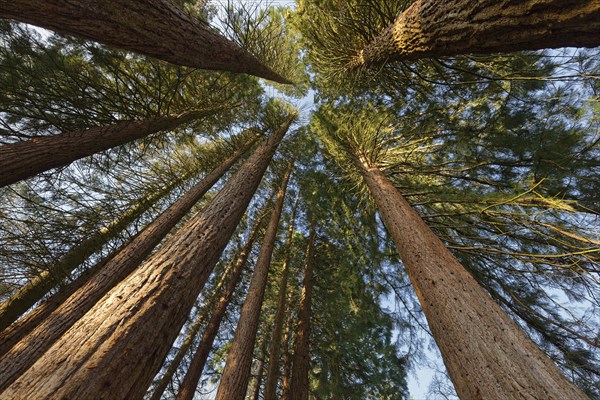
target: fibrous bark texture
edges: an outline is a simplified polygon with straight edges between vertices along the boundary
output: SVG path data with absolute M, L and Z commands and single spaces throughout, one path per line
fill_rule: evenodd
M 20 364 L 38 360 L 0 396 L 9 399 L 39 399 L 52 395 L 61 398 L 129 399 L 142 397 L 186 318 L 198 294 L 245 210 L 278 144 L 291 121 L 289 121 L 263 142 L 207 207 L 197 214 L 155 254 L 137 269 L 139 258 L 130 263 L 130 259 L 139 257 L 137 246 L 133 256 L 127 252 L 118 256 L 119 260 L 112 268 L 106 268 L 58 309 L 24 340 L 13 347 L 10 359 L 6 357 L 0 362 L 1 383 L 14 379 L 14 369 L 24 372 Z M 152 228 L 140 236 L 155 241 L 150 250 L 158 243 L 156 232 L 163 225 L 155 222 Z M 170 208 L 163 222 L 170 221 L 169 215 L 180 213 L 180 208 Z M 99 299 L 90 299 L 91 291 L 107 294 Z M 54 343 L 52 347 L 40 349 L 37 342 L 41 336 L 45 346 Z M 68 316 L 70 329 L 65 332 L 64 315 Z M 90 311 L 83 315 L 80 310 L 81 306 Z M 133 264 L 133 268 L 123 275 L 123 268 L 129 268 Z M 26 361 L 18 354 L 28 354 Z M 126 375 L 128 379 L 117 379 Z
M 30 177 L 53 168 L 65 166 L 81 158 L 115 147 L 160 131 L 169 131 L 180 125 L 215 113 L 224 108 L 220 106 L 212 109 L 188 111 L 178 115 L 167 115 L 139 121 L 123 121 L 114 125 L 98 127 L 51 136 L 40 137 L 6 145 L 0 147 L 0 188 Z
M 171 0 L 19 0 L 0 0 L 0 17 L 9 18 L 39 26 L 62 33 L 74 35 L 138 53 L 158 58 L 175 64 L 205 69 L 247 73 L 282 83 L 292 83 L 274 72 L 245 50 L 211 30 L 208 26 L 186 13 Z
M 287 185 L 292 168 L 292 163 L 287 169 L 276 200 L 254 270 L 253 276 L 241 311 L 233 341 L 229 351 L 226 363 L 216 396 L 216 400 L 243 400 L 247 391 L 253 354 L 262 304 L 273 250 L 276 239 L 278 226 L 283 206 Z
M 454 257 L 380 170 L 363 161 L 359 165 L 384 222 L 394 242 L 427 318 L 431 331 L 439 347 L 445 364 L 458 394 L 461 399 L 551 399 L 555 400 L 574 399 L 582 400 L 587 398 L 578 388 L 564 377 L 558 368 L 525 334 L 479 285 L 469 273 Z
M 433 0 L 418 0 L 402 13 L 395 22 L 367 45 L 348 66 L 349 69 L 365 66 L 376 65 L 389 61 L 406 60 L 467 54 L 482 54 L 564 47 L 595 47 L 600 45 L 600 2 L 593 0 L 452 0 L 445 1 Z
M 315 228 L 313 224 L 311 227 L 305 262 L 305 270 L 298 314 L 298 322 L 296 338 L 296 344 L 294 350 L 289 396 L 289 400 L 308 400 L 309 390 L 309 379 L 308 375 L 310 366 L 309 351 L 310 322 L 311 306 L 312 279 L 314 266 L 315 238 Z
M 249 255 L 251 251 L 262 224 L 262 218 L 256 224 L 245 245 L 239 255 L 231 275 L 222 294 L 221 294 L 203 333 L 198 347 L 193 357 L 180 388 L 177 396 L 177 400 L 189 400 L 193 399 L 194 394 L 211 349 L 218 332 L 219 328 L 237 285 L 241 277 Z

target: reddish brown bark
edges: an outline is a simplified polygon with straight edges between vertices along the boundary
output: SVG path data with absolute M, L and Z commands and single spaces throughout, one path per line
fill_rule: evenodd
M 288 295 L 286 315 L 285 330 L 282 339 L 283 351 L 283 355 L 282 359 L 283 369 L 281 383 L 281 400 L 289 400 L 290 381 L 293 358 L 290 352 L 290 344 L 292 333 L 292 325 L 294 321 L 292 309 L 291 305 L 295 291 L 293 287 L 290 287 Z
M 394 242 L 419 299 L 433 335 L 440 349 L 445 364 L 460 398 L 467 399 L 586 399 L 585 395 L 561 374 L 558 368 L 525 334 L 479 285 L 476 281 L 454 257 L 380 170 L 363 161 L 359 166 L 385 224 Z
M 278 293 L 277 307 L 276 311 L 269 349 L 269 362 L 265 384 L 264 400 L 275 400 L 279 371 L 279 359 L 283 329 L 285 317 L 287 295 L 287 285 L 289 273 L 290 252 L 290 248 L 294 231 L 294 224 L 298 201 L 297 197 L 290 219 L 285 245 L 285 258 L 282 267 Z
M 198 193 L 207 190 L 223 171 L 211 174 L 163 214 L 128 246 L 128 251 L 122 253 L 88 283 L 80 289 L 27 337 L 12 348 L 9 354 L 0 361 L 0 382 L 5 385 L 28 368 L 32 361 L 37 362 L 5 392 L 16 397 L 31 398 L 29 393 L 46 393 L 42 389 L 52 391 L 60 384 L 60 393 L 74 393 L 74 398 L 127 398 L 134 393 L 144 393 L 170 345 L 168 341 L 174 333 L 167 329 L 178 331 L 202 286 L 214 265 L 211 260 L 218 257 L 233 228 L 229 224 L 237 224 L 277 145 L 291 121 L 287 121 L 270 139 L 266 140 L 243 165 L 220 193 L 157 253 L 133 273 L 127 276 L 180 218 L 198 199 Z M 118 375 L 123 367 L 126 371 L 134 361 L 143 371 L 128 370 L 131 381 L 108 381 L 110 374 Z M 118 353 L 125 348 L 136 347 L 138 342 L 146 352 L 139 355 L 136 351 Z M 175 310 L 177 319 L 172 320 L 169 316 L 169 310 Z M 69 384 L 64 386 L 58 382 L 68 376 Z M 145 363 L 138 364 L 133 354 L 137 354 Z M 120 388 L 110 395 L 113 386 Z M 90 329 L 102 337 L 89 334 Z M 117 283 L 113 290 L 100 298 Z M 148 348 L 152 342 L 158 347 Z M 194 238 L 209 238 L 202 241 Z M 59 364 L 61 369 L 52 369 Z
M 125 246 L 113 257 L 99 263 L 90 269 L 19 321 L 0 333 L 0 355 L 4 355 L 19 341 L 25 339 L 20 345 L 23 349 L 0 361 L 0 366 L 12 365 L 11 378 L 7 380 L 0 372 L 0 388 L 4 388 L 15 377 L 37 359 L 38 355 L 42 353 L 101 297 L 136 267 L 166 235 L 172 228 L 214 184 L 254 143 L 255 139 L 243 146 L 197 184 L 184 196 L 166 210 Z M 32 330 L 48 318 L 50 318 L 29 337 L 25 338 Z M 18 367 L 10 362 L 11 357 L 19 360 Z M 60 316 L 60 324 L 55 323 L 56 317 Z M 60 310 L 54 311 L 60 306 Z M 91 281 L 92 276 L 96 277 Z
M 181 179 L 175 180 L 155 193 L 147 194 L 139 199 L 136 204 L 109 224 L 94 232 L 80 243 L 72 248 L 57 261 L 53 264 L 41 267 L 42 272 L 28 283 L 15 292 L 6 300 L 0 303 L 0 331 L 5 329 L 39 301 L 52 289 L 68 278 L 75 269 L 79 266 L 90 256 L 101 249 L 107 243 L 111 240 L 118 237 L 127 226 L 137 219 L 158 201 L 169 193 L 183 180 L 190 177 L 182 177 Z
M 30 177 L 53 168 L 64 166 L 84 157 L 115 147 L 160 131 L 169 131 L 180 125 L 215 113 L 223 109 L 223 105 L 209 109 L 188 111 L 177 115 L 167 115 L 139 121 L 123 121 L 114 125 L 98 127 L 51 136 L 40 137 L 6 145 L 0 147 L 0 188 Z
M 287 185 L 292 168 L 291 163 L 286 172 L 277 197 L 254 270 L 253 275 L 244 304 L 241 310 L 236 330 L 216 396 L 216 400 L 241 400 L 245 397 L 248 385 L 252 360 L 252 355 L 255 343 L 261 308 L 264 296 L 272 254 L 277 234 L 278 226 L 283 206 Z
M 203 333 L 198 347 L 193 357 L 180 388 L 176 400 L 193 399 L 195 391 L 222 321 L 225 315 L 226 310 L 230 302 L 236 287 L 241 277 L 249 255 L 251 251 L 262 224 L 262 218 L 257 222 L 246 243 L 239 255 L 234 268 L 225 288 L 219 298 Z
M 71 34 L 160 59 L 176 64 L 205 69 L 247 73 L 282 83 L 292 83 L 267 67 L 245 50 L 216 33 L 206 25 L 186 13 L 171 0 L 80 0 L 76 1 L 62 0 L 0 0 L 0 17 L 10 18 L 67 34 Z
M 600 3 L 596 0 L 453 0 L 442 1 L 434 0 L 418 0 L 402 13 L 395 22 L 377 37 L 348 65 L 349 69 L 365 66 L 377 65 L 388 61 L 406 60 L 467 54 L 483 54 L 563 47 L 595 47 L 600 45 Z
M 308 400 L 309 390 L 309 370 L 310 366 L 309 349 L 310 326 L 311 304 L 312 280 L 314 264 L 315 240 L 315 228 L 313 223 L 311 227 L 307 249 L 305 267 L 305 274 L 303 280 L 303 289 L 301 294 L 298 315 L 298 325 L 296 333 L 296 343 L 293 358 L 289 396 L 289 400 Z

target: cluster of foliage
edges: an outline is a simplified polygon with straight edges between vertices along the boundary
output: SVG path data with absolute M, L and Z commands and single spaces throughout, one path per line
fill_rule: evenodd
M 485 56 L 472 56 L 389 63 L 374 69 L 347 70 L 347 64 L 412 2 L 380 0 L 301 0 L 293 9 L 243 4 L 220 11 L 218 6 L 205 1 L 182 0 L 177 3 L 204 23 L 218 19 L 218 31 L 297 84 L 292 87 L 274 84 L 275 92 L 293 102 L 314 92 L 315 111 L 285 139 L 234 236 L 204 289 L 149 392 L 153 392 L 182 347 L 184 351 L 165 391 L 166 398 L 176 397 L 221 289 L 251 232 L 270 208 L 287 162 L 295 162 L 278 234 L 254 352 L 252 397 L 261 391 L 267 363 L 278 363 L 278 374 L 288 380 L 311 226 L 316 228 L 310 340 L 310 393 L 314 399 L 407 399 L 407 373 L 425 349 L 419 338 L 427 327 L 421 308 L 356 164 L 356 153 L 381 170 L 479 283 L 580 388 L 593 398 L 600 398 L 598 336 L 600 253 L 600 144 L 598 112 L 600 56 L 597 51 L 572 49 Z M 0 144 L 5 145 L 44 136 L 218 106 L 220 111 L 166 133 L 160 132 L 55 169 L 0 190 L 0 299 L 5 300 L 89 238 L 139 208 L 135 218 L 93 252 L 47 296 L 52 294 L 129 241 L 193 185 L 256 134 L 273 130 L 296 111 L 287 103 L 267 96 L 264 83 L 251 76 L 183 67 L 3 20 L 0 24 Z M 197 391 L 211 394 L 222 373 L 263 234 L 255 242 L 216 339 Z M 268 353 L 285 262 L 290 266 L 281 360 L 271 360 Z M 220 183 L 194 207 L 197 212 L 217 193 Z M 286 389 L 282 382 L 276 392 L 282 396 Z

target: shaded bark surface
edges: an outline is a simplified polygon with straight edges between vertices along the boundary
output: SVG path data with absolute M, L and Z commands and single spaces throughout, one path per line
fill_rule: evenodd
M 31 0 L 0 0 L 0 17 L 9 18 L 39 26 L 66 34 L 70 34 L 164 60 L 175 64 L 205 69 L 247 73 L 282 83 L 292 83 L 272 71 L 249 53 L 232 42 L 217 34 L 205 24 L 186 13 L 171 0 Z
M 262 304 L 266 287 L 268 274 L 273 250 L 276 239 L 278 226 L 283 206 L 286 189 L 293 165 L 291 163 L 283 179 L 258 256 L 253 275 L 244 304 L 241 310 L 234 338 L 228 354 L 226 363 L 217 392 L 215 400 L 243 400 L 247 391 L 253 354 Z
M 258 365 L 254 382 L 251 400 L 260 400 L 260 389 L 262 384 L 264 367 L 265 363 L 266 354 L 265 354 L 268 342 L 266 336 L 261 347 L 261 352 L 260 357 L 258 361 Z
M 252 249 L 262 224 L 262 217 L 256 225 L 239 255 L 233 270 L 222 294 L 221 294 L 203 333 L 198 347 L 195 352 L 181 385 L 176 400 L 193 399 L 194 394 L 211 349 L 228 306 L 230 302 L 236 287 L 240 280 L 249 255 Z
M 454 257 L 380 170 L 363 162 L 359 166 L 386 226 L 391 235 L 427 318 L 429 325 L 460 399 L 587 399 L 579 389 L 564 377 L 558 368 L 525 334 L 479 285 L 469 273 Z
M 311 225 L 305 265 L 305 272 L 303 280 L 303 287 L 300 299 L 298 315 L 298 324 L 293 359 L 289 395 L 289 399 L 294 400 L 308 400 L 309 390 L 309 379 L 308 375 L 310 366 L 309 349 L 310 325 L 311 303 L 312 281 L 314 263 L 315 241 L 315 226 Z
M 595 47 L 600 45 L 600 2 L 595 0 L 450 0 L 442 2 L 435 0 L 418 0 L 407 9 L 384 31 L 359 53 L 355 59 L 348 65 L 349 69 L 365 66 L 377 65 L 387 61 L 410 60 L 432 57 L 453 56 L 463 54 L 483 54 L 564 47 Z
M 279 360 L 283 330 L 283 326 L 286 315 L 287 286 L 289 273 L 290 253 L 290 248 L 294 231 L 294 224 L 298 202 L 297 197 L 290 219 L 285 245 L 286 253 L 282 268 L 278 292 L 277 306 L 276 311 L 269 349 L 269 361 L 265 383 L 264 400 L 275 400 L 279 371 Z
M 55 263 L 40 269 L 44 270 L 27 284 L 14 293 L 10 298 L 0 303 L 0 331 L 3 330 L 25 313 L 30 308 L 43 298 L 48 292 L 69 277 L 74 270 L 79 266 L 90 256 L 101 249 L 109 241 L 118 237 L 124 229 L 138 218 L 158 201 L 165 196 L 179 184 L 182 179 L 178 179 L 153 194 L 141 197 L 135 205 L 109 224 L 99 229 L 70 250 Z
M 160 400 L 164 392 L 171 381 L 181 362 L 188 351 L 208 316 L 207 313 L 203 313 L 199 312 L 185 339 L 167 368 L 165 372 L 155 387 L 150 400 Z M 234 268 L 234 264 L 230 263 L 224 272 L 223 275 L 214 289 L 207 306 L 207 308 L 213 307 L 215 304 L 223 286 L 227 280 L 226 278 L 231 274 Z
M 292 325 L 294 321 L 291 304 L 294 296 L 295 289 L 292 286 L 289 288 L 286 312 L 287 317 L 285 323 L 285 330 L 282 338 L 283 354 L 282 359 L 283 369 L 281 381 L 281 400 L 289 400 L 290 381 L 293 358 L 290 352 L 290 345 L 292 333 Z
M 157 132 L 171 130 L 180 125 L 215 113 L 224 108 L 220 106 L 208 109 L 188 111 L 177 115 L 170 115 L 137 121 L 124 121 L 113 125 L 98 127 L 55 135 L 35 138 L 6 145 L 0 146 L 0 188 L 30 177 L 53 168 L 65 166 L 79 159 L 129 142 Z
M 71 333 L 73 341 L 78 340 L 84 343 L 95 340 L 92 334 L 87 338 L 80 338 L 92 327 L 104 318 L 99 309 L 88 319 L 82 318 L 93 306 L 97 309 L 102 307 L 102 301 L 98 301 L 104 296 L 110 302 L 110 295 L 106 295 L 115 286 L 133 272 L 136 268 L 152 251 L 175 225 L 252 144 L 248 143 L 236 152 L 195 186 L 179 200 L 166 210 L 130 243 L 125 249 L 112 259 L 93 278 L 83 282 L 83 286 L 73 288 L 73 294 L 48 316 L 42 320 L 36 328 L 23 339 L 16 343 L 0 361 L 0 390 L 4 389 L 38 360 L 57 341 L 61 342 L 55 345 L 55 354 L 51 355 L 47 352 L 43 359 L 48 359 L 47 363 L 57 363 L 60 358 L 60 348 Z M 206 225 L 211 229 L 217 218 L 204 220 L 200 212 L 187 226 L 195 227 L 193 220 Z M 79 363 L 73 359 L 73 366 L 65 362 L 65 367 L 70 366 L 64 373 L 76 373 Z M 135 323 L 135 305 L 132 304 L 131 316 L 127 314 L 127 309 L 118 310 Z M 133 302 L 137 297 L 124 294 L 126 286 L 116 296 L 121 296 Z M 132 294 L 141 291 L 141 302 L 145 299 L 142 281 L 141 287 L 132 289 Z M 176 265 L 184 265 L 180 258 L 174 258 L 171 262 Z M 75 342 L 64 347 L 75 353 Z M 131 274 L 132 284 L 137 283 L 136 274 Z M 41 375 L 46 372 L 39 372 L 39 384 L 44 385 Z M 56 302 L 41 306 L 56 307 Z M 185 243 L 181 251 L 185 251 L 189 244 Z M 214 208 L 207 207 L 213 213 L 217 212 Z M 169 243 L 176 241 L 176 236 Z M 151 259 L 156 259 L 162 252 Z M 145 272 L 150 273 L 149 266 Z M 116 309 L 118 304 L 112 304 Z M 118 342 L 118 336 L 113 339 Z

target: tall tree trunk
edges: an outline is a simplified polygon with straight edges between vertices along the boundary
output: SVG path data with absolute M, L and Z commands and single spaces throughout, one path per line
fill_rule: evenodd
M 252 391 L 252 395 L 251 400 L 260 400 L 260 390 L 262 382 L 263 377 L 263 373 L 266 355 L 266 350 L 268 342 L 266 335 L 263 340 L 263 343 L 261 347 L 261 353 L 259 356 L 258 365 L 254 382 L 254 386 Z
M 57 167 L 65 166 L 81 158 L 115 147 L 160 131 L 169 131 L 182 124 L 214 114 L 219 111 L 224 109 L 224 105 L 202 110 L 187 111 L 177 115 L 167 115 L 139 121 L 123 121 L 113 125 L 92 128 L 84 130 L 63 133 L 57 135 L 41 137 L 0 146 L 0 170 L 4 172 L 0 176 L 0 187 L 11 184 Z
M 60 338 L 76 323 L 79 325 L 71 330 L 71 334 L 79 340 L 78 334 L 89 328 L 77 322 L 85 313 L 94 307 L 98 301 L 136 269 L 136 268 L 152 251 L 175 225 L 230 167 L 252 144 L 248 143 L 236 152 L 195 186 L 184 196 L 165 211 L 142 232 L 136 236 L 130 244 L 95 275 L 87 281 L 75 281 L 71 293 L 63 296 L 70 296 L 63 302 L 50 302 L 47 307 L 54 308 L 49 316 L 45 304 L 34 311 L 31 318 L 36 320 L 30 323 L 30 316 L 25 317 L 24 326 L 28 329 L 37 324 L 36 328 L 12 348 L 0 361 L 0 391 L 6 387 L 35 362 Z M 85 321 L 93 326 L 98 321 Z M 214 213 L 214 207 L 208 206 L 208 210 Z M 264 153 L 264 144 L 258 154 Z M 195 220 L 200 219 L 203 215 L 199 213 Z M 128 278 L 134 278 L 137 274 L 133 274 Z M 122 295 L 129 299 L 130 295 Z M 61 304 L 57 309 L 56 303 Z
M 188 399 L 193 399 L 194 394 L 211 349 L 218 332 L 219 328 L 237 285 L 241 277 L 248 258 L 262 225 L 263 214 L 257 222 L 246 243 L 239 255 L 232 273 L 223 292 L 220 296 L 209 321 L 203 333 L 198 347 L 192 359 L 178 393 L 177 400 Z
M 14 356 L 25 369 L 79 318 L 116 284 L 135 269 L 141 262 L 191 208 L 217 181 L 254 143 L 256 139 L 252 139 L 239 149 L 193 187 L 179 200 L 169 207 L 113 257 L 109 257 L 95 265 L 26 316 L 0 333 L 0 355 L 4 355 L 19 341 L 45 320 L 49 319 L 20 345 L 21 350 L 14 352 Z M 11 380 L 5 381 L 4 375 L 0 372 L 0 390 L 5 387 Z M 13 366 L 12 379 L 18 375 L 20 369 Z M 56 316 L 60 316 L 61 324 L 56 324 Z M 11 362 L 7 360 L 1 360 L 1 366 Z M 60 306 L 60 310 L 54 311 Z
M 282 83 L 292 83 L 274 72 L 245 50 L 223 37 L 217 34 L 205 24 L 185 12 L 171 0 L 80 0 L 76 1 L 60 0 L 0 0 L 0 17 L 10 18 L 67 34 L 71 34 L 160 59 L 176 64 L 205 69 L 246 73 Z
M 154 389 L 153 393 L 149 400 L 160 400 L 165 390 L 172 379 L 181 362 L 191 346 L 194 340 L 198 334 L 201 327 L 207 319 L 208 314 L 200 310 L 184 341 Z M 211 309 L 215 304 L 219 296 L 223 286 L 227 281 L 228 276 L 233 274 L 234 268 L 237 263 L 230 262 L 219 281 L 213 290 L 209 302 L 202 310 Z M 247 243 L 239 255 L 241 256 L 248 245 Z
M 0 304 L 0 332 L 15 321 L 36 303 L 42 299 L 51 289 L 57 286 L 70 276 L 72 272 L 90 256 L 100 250 L 106 243 L 118 237 L 127 226 L 136 220 L 162 198 L 172 191 L 185 177 L 174 181 L 154 193 L 140 197 L 135 205 L 109 224 L 99 229 L 70 250 L 56 262 L 48 266 L 42 267 L 42 272 Z
M 294 297 L 295 290 L 293 286 L 290 286 L 288 296 L 286 314 L 287 316 L 285 324 L 285 330 L 282 338 L 283 350 L 283 361 L 282 359 L 283 369 L 281 387 L 282 387 L 281 394 L 281 400 L 289 400 L 289 396 L 291 373 L 293 358 L 290 352 L 290 343 L 292 339 L 292 325 L 294 321 L 294 314 L 292 311 L 292 301 Z
M 460 399 L 583 399 L 587 398 L 578 388 L 564 377 L 558 368 L 525 334 L 479 285 L 476 281 L 456 259 L 380 170 L 369 165 L 363 157 L 358 165 L 386 226 L 393 240 L 419 299 L 433 335 L 440 349 L 443 359 Z
M 521 1 L 505 0 L 418 0 L 402 13 L 394 22 L 359 53 L 348 65 L 348 69 L 381 64 L 387 61 L 406 60 L 467 54 L 482 54 L 563 47 L 595 47 L 600 45 L 600 3 L 596 0 L 525 0 Z
M 296 116 L 292 116 L 256 149 L 208 206 L 194 216 L 156 253 L 103 297 L 44 353 L 33 365 L 1 394 L 8 399 L 79 398 L 110 399 L 133 399 L 142 398 L 187 317 L 197 297 L 244 213 L 280 141 Z
M 282 267 L 278 296 L 277 306 L 269 351 L 269 363 L 266 377 L 264 399 L 267 400 L 275 400 L 279 371 L 279 359 L 283 327 L 286 314 L 287 286 L 289 273 L 290 251 L 298 202 L 297 196 L 290 220 L 285 245 L 285 258 Z
M 242 400 L 246 394 L 252 360 L 252 354 L 254 348 L 261 308 L 264 296 L 273 249 L 276 239 L 278 226 L 282 210 L 288 181 L 293 167 L 291 162 L 285 173 L 260 250 L 246 298 L 241 310 L 235 334 L 217 392 L 216 400 Z
M 315 229 L 314 222 L 312 222 L 310 231 L 305 264 L 305 272 L 303 280 L 303 289 L 301 294 L 298 315 L 298 323 L 291 375 L 291 379 L 289 397 L 292 400 L 308 400 L 309 390 L 309 377 L 308 375 L 310 366 L 309 349 L 311 303 L 312 281 L 314 263 L 315 241 Z

